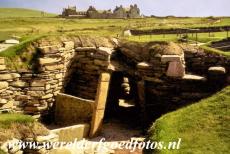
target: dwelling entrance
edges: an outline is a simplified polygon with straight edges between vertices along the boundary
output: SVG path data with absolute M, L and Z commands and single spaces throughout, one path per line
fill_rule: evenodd
M 124 74 L 123 72 L 112 72 L 111 76 L 108 94 L 105 111 L 105 114 L 102 127 L 102 131 L 107 139 L 116 140 L 124 140 L 132 138 L 130 137 L 135 137 L 140 136 L 141 125 L 140 122 L 140 109 L 138 101 L 137 86 L 136 82 L 135 82 L 134 78 Z M 117 133 L 113 135 L 113 134 L 112 132 L 116 132 Z M 112 137 L 116 136 L 116 138 L 115 139 Z M 109 132 L 111 132 L 112 133 L 111 135 Z M 108 134 L 105 133 L 107 132 L 109 133 Z

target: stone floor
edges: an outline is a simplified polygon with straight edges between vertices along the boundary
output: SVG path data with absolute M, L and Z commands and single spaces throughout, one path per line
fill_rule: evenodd
M 132 152 L 128 149 L 120 149 L 112 148 L 111 146 L 115 144 L 117 144 L 121 142 L 127 142 L 127 143 L 132 139 L 136 140 L 140 142 L 144 140 L 145 139 L 140 129 L 131 128 L 131 127 L 126 124 L 122 123 L 118 120 L 117 119 L 113 119 L 108 122 L 105 122 L 103 125 L 102 130 L 98 137 L 92 138 L 93 139 L 82 140 L 77 143 L 81 144 L 79 143 L 84 142 L 88 145 L 83 149 L 75 147 L 72 147 L 64 149 L 60 149 L 52 150 L 51 154 L 131 154 L 129 153 L 136 154 L 142 154 L 142 149 L 138 149 L 133 152 Z M 100 140 L 105 137 L 105 141 L 103 145 L 104 146 L 100 146 Z M 101 148 L 98 147 L 103 147 Z

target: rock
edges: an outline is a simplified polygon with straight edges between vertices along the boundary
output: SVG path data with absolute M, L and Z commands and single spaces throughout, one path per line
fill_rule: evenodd
M 172 61 L 174 62 L 170 62 L 169 65 L 166 75 L 170 77 L 183 77 L 185 74 L 185 68 L 184 68 L 182 63 L 180 62 Z
M 31 99 L 31 97 L 26 95 L 19 95 L 15 97 L 15 100 L 18 101 L 26 101 Z
M 41 65 L 51 64 L 60 62 L 62 60 L 59 58 L 40 58 L 39 61 Z
M 185 74 L 183 78 L 183 80 L 187 80 L 196 81 L 204 81 L 208 80 L 204 77 L 196 75 Z
M 0 106 L 6 104 L 7 102 L 8 101 L 4 99 L 0 99 Z
M 20 149 L 20 148 L 18 144 L 20 141 L 17 139 L 13 138 L 13 139 L 6 142 L 2 144 L 2 146 L 0 148 L 6 153 L 15 153 L 21 150 Z M 15 145 L 11 147 L 9 147 L 7 146 L 10 145 Z
M 56 134 L 52 133 L 46 136 L 37 136 L 36 141 L 39 142 L 57 142 L 59 138 L 60 137 Z
M 8 82 L 0 82 L 0 90 L 8 88 L 9 85 Z
M 142 63 L 138 63 L 137 66 L 138 69 L 151 69 L 152 66 L 150 66 L 152 65 L 146 62 L 140 62 Z
M 1 57 L 0 58 L 0 65 L 4 65 L 5 63 L 5 59 Z
M 214 74 L 226 74 L 226 69 L 223 67 L 210 67 L 208 70 L 209 73 Z
M 31 87 L 44 87 L 46 83 L 46 81 L 42 80 L 34 80 L 33 82 L 32 80 Z
M 58 65 L 51 65 L 47 66 L 49 65 L 45 66 L 45 68 L 47 71 L 59 70 L 64 68 L 64 65 L 60 64 Z
M 162 55 L 161 60 L 162 63 L 173 62 L 180 62 L 181 60 L 181 56 L 177 55 Z
M 27 95 L 36 97 L 40 97 L 45 95 L 44 91 L 27 91 Z
M 10 74 L 0 74 L 0 80 L 12 80 L 16 78 L 19 78 L 20 76 L 21 75 L 16 73 L 12 73 Z
M 95 65 L 104 66 L 105 66 L 105 67 L 109 65 L 109 62 L 108 61 L 104 61 L 95 59 L 94 62 Z
M 132 36 L 132 34 L 130 30 L 126 30 L 126 32 L 125 30 L 123 35 L 126 36 Z
M 6 68 L 6 66 L 4 65 L 0 65 L 0 71 L 7 69 Z
M 55 95 L 51 94 L 47 94 L 49 95 L 42 96 L 41 100 L 42 99 L 48 99 L 53 97 Z
M 21 88 L 28 87 L 29 85 L 29 83 L 28 82 L 24 82 L 24 81 L 19 80 L 11 83 L 10 84 L 11 86 Z

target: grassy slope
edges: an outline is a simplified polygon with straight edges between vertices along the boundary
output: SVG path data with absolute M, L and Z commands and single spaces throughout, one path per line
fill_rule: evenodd
M 48 130 L 42 125 L 39 123 L 35 121 L 35 119 L 28 115 L 18 114 L 0 114 L 0 142 L 3 142 L 13 138 L 22 139 L 29 137 L 35 137 L 41 135 L 46 135 L 48 134 Z M 0 152 L 1 154 L 1 150 Z
M 42 11 L 28 9 L 16 8 L 0 8 L 0 18 L 18 17 L 42 17 L 43 15 L 41 13 Z M 55 14 L 47 13 L 45 13 L 44 16 L 49 17 L 55 16 Z
M 160 141 L 164 141 L 166 142 L 182 138 L 181 149 L 179 150 L 171 151 L 163 150 L 158 153 L 182 153 L 180 154 L 189 153 L 201 153 L 228 153 L 230 146 L 230 126 L 229 122 L 230 118 L 230 85 L 217 94 L 207 99 L 201 100 L 200 102 L 179 110 L 165 115 L 157 120 L 154 125 L 150 130 L 150 139 Z

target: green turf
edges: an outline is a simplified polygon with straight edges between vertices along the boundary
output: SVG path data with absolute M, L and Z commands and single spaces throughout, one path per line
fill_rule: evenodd
M 164 154 L 166 153 L 183 154 L 187 153 L 192 154 L 198 154 L 209 153 L 214 154 L 218 153 L 225 154 L 229 153 L 230 143 L 230 122 L 229 124 L 230 116 L 230 85 L 220 92 L 216 94 L 209 98 L 200 101 L 192 105 L 167 114 L 158 119 L 155 123 L 151 128 L 149 132 L 151 140 L 168 142 L 182 138 L 180 150 L 161 150 L 156 151 L 154 152 Z
M 0 128 L 4 128 L 5 129 L 9 128 L 12 124 L 17 123 L 24 124 L 33 123 L 34 121 L 34 120 L 31 116 L 20 114 L 0 114 Z
M 5 18 L 20 17 L 51 17 L 56 16 L 55 14 L 47 13 L 43 12 L 45 13 L 41 13 L 44 11 L 33 10 L 29 9 L 17 8 L 0 8 L 0 18 Z

